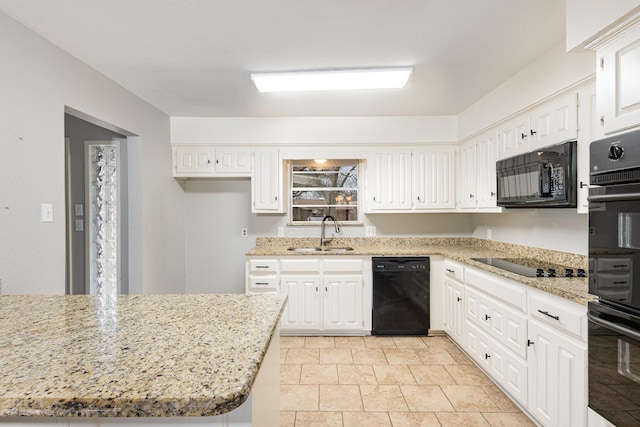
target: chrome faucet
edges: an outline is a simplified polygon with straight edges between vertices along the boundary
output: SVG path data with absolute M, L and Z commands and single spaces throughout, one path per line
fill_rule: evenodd
M 325 244 L 329 243 L 334 239 L 332 238 L 325 238 L 325 224 L 328 219 L 332 220 L 334 223 L 335 231 L 336 233 L 340 233 L 340 228 L 336 220 L 332 216 L 328 215 L 323 218 L 323 219 L 321 223 L 321 230 L 320 245 L 323 250 L 325 246 Z

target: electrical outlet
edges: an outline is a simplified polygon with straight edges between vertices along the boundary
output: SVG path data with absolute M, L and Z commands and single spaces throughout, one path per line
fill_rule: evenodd
M 284 237 L 284 227 L 278 227 L 277 230 L 277 236 L 280 237 Z
M 74 231 L 79 232 L 85 231 L 84 230 L 84 220 L 82 219 L 75 219 L 74 222 Z
M 492 229 L 488 228 L 486 232 L 486 238 L 489 240 L 491 240 L 492 236 Z
M 75 204 L 74 207 L 74 212 L 75 216 L 79 216 L 80 217 L 84 216 L 84 206 L 81 204 Z
M 376 236 L 376 227 L 374 226 L 366 226 L 365 229 L 365 235 L 369 237 Z
M 246 228 L 242 228 L 241 231 L 241 237 L 246 238 L 248 237 L 248 229 Z

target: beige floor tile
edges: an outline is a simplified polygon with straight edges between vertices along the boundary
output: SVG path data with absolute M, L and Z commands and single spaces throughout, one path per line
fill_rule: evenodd
M 359 385 L 320 385 L 320 398 L 319 407 L 321 411 L 363 411 L 363 406 Z
M 432 337 L 422 337 L 423 341 L 427 346 L 429 348 L 457 348 L 455 344 L 446 336 L 436 336 Z
M 360 388 L 365 411 L 408 411 L 408 408 L 399 385 L 361 385 Z
M 373 368 L 378 384 L 395 385 L 414 385 L 416 382 L 407 365 L 374 365 Z
M 354 384 L 358 385 L 363 384 L 373 385 L 377 384 L 376 377 L 372 365 L 338 365 L 338 376 L 339 384 Z
M 474 365 L 459 364 L 455 365 L 443 365 L 449 373 L 459 385 L 491 385 L 493 384 L 481 370 Z
M 295 424 L 296 412 L 292 411 L 281 411 L 280 414 L 280 427 L 295 427 Z
M 384 352 L 382 348 L 369 348 L 364 350 L 360 349 L 352 349 L 352 355 L 354 364 L 386 364 L 388 363 Z
M 334 337 L 316 336 L 318 337 L 306 337 L 304 347 L 307 348 L 334 348 L 335 344 Z
M 352 353 L 350 348 L 320 348 L 320 364 L 352 364 L 353 360 Z
M 281 411 L 317 411 L 319 402 L 319 385 L 280 385 L 280 405 Z
M 416 353 L 420 359 L 423 364 L 457 364 L 458 362 L 452 356 L 447 349 L 443 348 L 437 348 L 433 349 L 417 350 Z
M 410 365 L 409 368 L 418 385 L 454 385 L 456 382 L 443 365 Z
M 280 367 L 280 384 L 300 384 L 300 377 L 301 369 L 302 365 L 296 364 L 282 364 Z
M 393 337 L 393 340 L 397 348 L 402 349 L 425 349 L 428 348 L 421 337 Z
M 420 386 L 401 386 L 402 392 L 410 410 L 413 411 L 427 412 L 444 411 L 454 411 L 453 407 L 439 386 L 422 385 Z
M 367 348 L 397 348 L 393 339 L 393 337 L 369 336 L 364 337 L 364 342 Z
M 483 413 L 484 418 L 486 419 L 491 427 L 510 427 L 514 426 L 523 427 L 527 427 L 529 426 L 533 427 L 537 426 L 529 418 L 522 413 Z
M 344 427 L 391 427 L 392 425 L 387 412 L 343 412 Z
M 309 365 L 302 365 L 300 380 L 300 384 L 338 384 L 338 378 L 336 365 L 311 364 Z
M 461 364 L 471 364 L 473 363 L 470 358 L 457 348 L 447 348 L 446 350 L 456 362 L 456 363 Z
M 363 337 L 335 337 L 335 344 L 336 348 L 358 348 L 362 349 L 366 348 L 365 343 Z
M 480 413 L 448 412 L 438 412 L 436 415 L 442 427 L 489 427 L 488 423 Z
M 422 364 L 421 360 L 416 353 L 416 349 L 391 349 L 385 348 L 384 351 L 386 357 L 389 364 Z
M 435 414 L 431 412 L 389 412 L 389 414 L 393 427 L 440 427 L 440 424 Z
M 488 386 L 484 386 L 483 389 L 484 391 L 498 407 L 502 412 L 520 412 L 520 410 L 516 404 L 499 389 L 496 385 L 493 384 Z
M 297 412 L 296 414 L 295 427 L 343 427 L 342 413 L 340 412 Z
M 280 339 L 280 344 L 281 348 L 303 348 L 305 343 L 305 337 L 295 337 L 281 336 Z
M 285 363 L 286 359 L 286 357 L 288 350 L 287 348 L 281 348 L 280 351 L 280 362 L 281 364 Z
M 285 363 L 288 364 L 319 364 L 319 349 L 292 348 L 288 350 Z
M 483 390 L 484 386 L 456 385 L 443 385 L 441 387 L 446 396 L 453 405 L 456 411 L 472 412 L 476 411 L 481 412 L 499 412 L 500 410 Z

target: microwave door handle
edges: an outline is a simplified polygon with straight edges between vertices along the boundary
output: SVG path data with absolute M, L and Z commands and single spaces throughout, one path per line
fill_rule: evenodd
M 587 312 L 587 316 L 589 320 L 595 323 L 608 329 L 612 330 L 635 340 L 640 341 L 640 333 L 628 328 L 621 325 L 617 323 L 602 319 L 591 314 L 591 312 Z

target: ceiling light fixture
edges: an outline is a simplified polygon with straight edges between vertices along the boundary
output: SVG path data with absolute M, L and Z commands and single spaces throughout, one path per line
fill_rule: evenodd
M 323 91 L 340 90 L 383 89 L 403 88 L 412 72 L 412 67 L 392 67 L 387 68 L 352 69 L 307 71 L 280 72 L 274 73 L 253 73 L 251 77 L 259 92 Z

